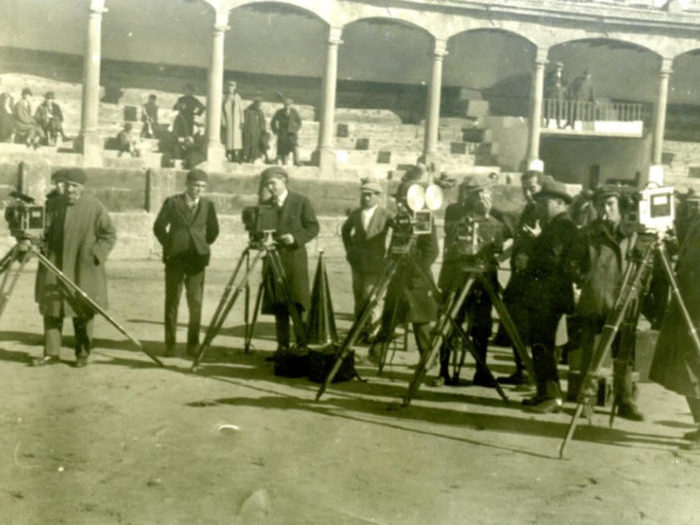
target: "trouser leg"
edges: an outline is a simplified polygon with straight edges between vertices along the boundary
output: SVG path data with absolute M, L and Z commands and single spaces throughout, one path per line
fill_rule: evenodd
M 73 322 L 75 337 L 75 351 L 76 357 L 84 356 L 88 356 L 92 347 L 92 338 L 94 323 L 94 316 L 88 317 L 74 317 Z
M 700 398 L 696 398 L 686 397 L 686 400 L 690 409 L 693 419 L 696 424 L 700 425 Z
M 278 349 L 288 349 L 290 344 L 290 324 L 289 313 L 285 305 L 276 305 L 274 311 L 275 319 L 276 337 L 278 345 Z
M 418 348 L 419 354 L 422 356 L 429 351 L 430 347 L 430 323 L 413 323 L 413 328 L 415 340 Z
M 165 327 L 165 341 L 166 353 L 171 353 L 175 351 L 178 313 L 178 308 L 182 290 L 184 274 L 183 269 L 176 265 L 166 265 L 165 270 L 165 319 L 164 323 Z
M 59 356 L 62 343 L 62 334 L 63 318 L 61 317 L 44 316 L 43 322 L 44 326 L 44 356 Z
M 205 277 L 205 273 L 203 269 L 202 271 L 185 275 L 184 279 L 184 283 L 186 291 L 186 298 L 188 306 L 189 317 L 187 339 L 187 352 L 193 352 L 199 345 L 199 337 L 201 322 L 204 283 Z
M 533 363 L 535 369 L 538 397 L 557 399 L 561 398 L 561 394 L 555 352 L 555 335 L 560 316 L 554 312 L 542 311 L 533 316 L 531 333 L 532 341 Z

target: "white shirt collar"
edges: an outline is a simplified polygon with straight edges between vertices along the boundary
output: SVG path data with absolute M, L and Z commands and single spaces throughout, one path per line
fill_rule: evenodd
M 277 202 L 280 207 L 283 206 L 284 202 L 285 202 L 287 197 L 288 197 L 289 192 L 286 188 L 283 193 L 276 198 Z

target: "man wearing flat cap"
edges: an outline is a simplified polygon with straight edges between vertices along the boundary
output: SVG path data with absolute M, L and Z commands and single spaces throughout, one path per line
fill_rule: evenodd
M 101 307 L 107 308 L 107 290 L 106 261 L 116 241 L 116 232 L 106 208 L 95 198 L 83 192 L 87 178 L 83 169 L 74 168 L 63 170 L 58 179 L 63 181 L 64 195 L 53 197 L 51 206 L 47 206 L 47 224 L 45 236 L 44 255 Z M 94 311 L 79 300 L 61 284 L 53 274 L 40 265 L 37 272 L 35 297 L 44 320 L 44 356 L 31 361 L 34 367 L 58 363 L 62 341 L 62 330 L 64 317 L 72 318 L 74 327 L 76 367 L 86 366 L 91 348 Z
M 577 228 L 569 216 L 567 209 L 572 200 L 565 185 L 546 175 L 542 180 L 540 191 L 534 195 L 537 211 L 542 229 L 540 235 L 534 239 L 531 248 L 530 262 L 526 271 L 531 288 L 528 307 L 530 328 L 529 333 L 537 390 L 535 396 L 522 402 L 533 411 L 541 413 L 558 412 L 562 406 L 562 398 L 558 375 L 555 353 L 555 338 L 558 324 L 562 316 L 573 312 L 574 306 L 573 288 L 568 265 L 568 256 L 572 242 L 577 233 Z
M 634 258 L 639 256 L 638 250 L 642 247 L 636 231 L 636 225 L 624 220 L 625 203 L 619 186 L 602 186 L 593 194 L 592 202 L 595 207 L 597 218 L 586 227 L 580 231 L 571 254 L 571 264 L 576 282 L 582 288 L 577 307 L 577 313 L 582 323 L 582 338 L 581 343 L 582 355 L 580 372 L 582 379 L 587 370 L 607 317 L 614 307 L 620 292 L 625 271 Z M 636 330 L 643 290 L 639 296 L 634 297 L 621 327 L 612 345 L 613 363 L 613 387 L 618 416 L 640 422 L 644 418 L 635 403 L 636 385 L 633 381 L 634 353 Z M 584 385 L 588 405 L 594 400 L 597 392 L 596 383 Z
M 380 204 L 381 186 L 377 181 L 366 179 L 360 185 L 360 207 L 352 211 L 342 226 L 341 233 L 347 260 L 351 267 L 355 320 L 359 317 L 362 309 L 371 292 L 383 274 L 386 265 L 387 239 L 392 215 Z M 378 301 L 370 316 L 370 322 L 365 325 L 361 339 L 367 342 L 371 342 L 379 328 L 381 309 L 380 301 Z
M 293 157 L 293 162 L 295 166 L 299 166 L 298 151 L 298 133 L 302 124 L 301 118 L 296 109 L 292 107 L 293 102 L 291 98 L 286 98 L 284 102 L 284 106 L 275 113 L 270 124 L 271 131 L 277 135 L 277 162 L 283 165 L 286 165 L 290 153 Z
M 198 169 L 193 169 L 186 176 L 186 191 L 166 199 L 154 223 L 153 230 L 156 237 L 163 248 L 163 261 L 165 265 L 165 356 L 173 356 L 176 352 L 176 335 L 179 304 L 183 286 L 185 287 L 189 316 L 187 339 L 187 354 L 194 357 L 199 343 L 205 269 L 210 259 L 210 245 L 218 238 L 219 228 L 214 202 L 203 196 L 207 186 L 207 173 Z
M 288 190 L 288 175 L 282 167 L 275 166 L 265 169 L 261 175 L 261 186 L 270 196 L 261 203 L 277 208 L 277 229 L 275 233 L 276 245 L 285 274 L 288 288 L 293 306 L 302 314 L 310 309 L 310 298 L 307 251 L 305 245 L 319 234 L 319 225 L 313 208 L 307 196 Z M 263 279 L 265 290 L 263 307 L 264 311 L 275 315 L 276 324 L 277 352 L 283 352 L 290 348 L 290 307 L 285 300 L 284 294 L 276 285 L 269 266 L 265 264 L 263 270 Z M 301 347 L 306 345 L 306 326 L 301 326 L 297 331 L 297 345 Z
M 438 281 L 443 297 L 444 308 L 454 295 L 458 295 L 469 279 L 481 274 L 490 284 L 493 291 L 498 290 L 497 270 L 498 266 L 496 255 L 502 252 L 504 241 L 511 235 L 503 224 L 491 215 L 492 205 L 491 180 L 468 175 L 459 186 L 459 200 L 445 208 L 445 236 L 443 262 Z M 487 345 L 492 331 L 491 298 L 484 284 L 477 280 L 471 288 L 455 320 L 461 326 L 468 318 L 469 322 L 468 333 L 480 358 L 486 363 Z M 451 377 L 448 370 L 451 352 L 456 349 L 457 335 L 444 342 L 440 355 L 440 377 L 448 384 L 458 384 L 459 377 Z M 492 387 L 494 382 L 487 370 L 477 364 L 473 385 Z

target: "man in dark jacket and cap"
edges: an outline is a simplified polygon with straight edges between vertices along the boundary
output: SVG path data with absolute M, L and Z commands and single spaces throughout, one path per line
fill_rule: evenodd
M 194 357 L 199 342 L 205 270 L 210 258 L 210 246 L 218 237 L 219 227 L 214 203 L 202 195 L 207 187 L 207 173 L 198 169 L 193 169 L 188 174 L 186 180 L 186 191 L 166 199 L 155 221 L 153 228 L 154 233 L 163 248 L 163 261 L 165 265 L 165 356 L 175 355 L 178 310 L 183 284 L 185 285 L 189 316 L 187 343 L 187 354 Z
M 555 353 L 555 339 L 558 323 L 564 314 L 572 313 L 574 308 L 573 286 L 568 268 L 568 252 L 577 232 L 577 228 L 567 213 L 567 206 L 573 201 L 564 184 L 545 176 L 541 185 L 541 189 L 534 197 L 542 228 L 541 234 L 533 240 L 527 272 L 531 288 L 528 304 L 530 329 L 529 334 L 532 351 L 537 390 L 536 395 L 522 402 L 533 411 L 541 413 L 560 412 L 563 403 L 559 381 Z
M 276 246 L 285 275 L 292 302 L 301 315 L 310 309 L 310 298 L 307 251 L 305 245 L 319 234 L 319 224 L 310 201 L 306 196 L 288 190 L 288 173 L 281 167 L 270 167 L 261 172 L 261 186 L 270 196 L 261 203 L 277 208 L 277 229 L 275 233 Z M 285 299 L 284 294 L 275 283 L 270 266 L 266 263 L 263 270 L 263 278 L 265 285 L 264 310 L 275 315 L 278 352 L 289 350 L 290 342 L 290 317 L 289 306 Z M 306 327 L 302 326 L 297 328 L 297 345 L 301 347 L 306 345 Z
M 55 197 L 48 210 L 44 249 L 44 254 L 53 263 L 74 283 L 102 308 L 107 308 L 107 291 L 106 260 L 116 241 L 116 232 L 106 208 L 95 198 L 83 192 L 87 177 L 81 168 L 66 169 L 59 178 L 64 183 L 64 195 Z M 76 368 L 85 366 L 92 346 L 92 335 L 94 311 L 58 281 L 55 275 L 40 264 L 37 273 L 35 295 L 41 313 L 44 317 L 44 356 L 33 360 L 34 367 L 58 363 L 62 339 L 63 318 L 68 317 L 73 319 L 75 339 Z

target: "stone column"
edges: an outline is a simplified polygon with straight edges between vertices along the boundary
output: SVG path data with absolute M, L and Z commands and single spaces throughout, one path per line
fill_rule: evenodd
M 90 0 L 88 24 L 84 56 L 81 119 L 81 129 L 76 148 L 83 153 L 83 161 L 85 166 L 101 166 L 103 145 L 98 128 L 99 114 L 101 48 L 101 26 L 103 13 L 107 11 L 105 7 L 105 0 Z
M 668 58 L 663 58 L 659 72 L 658 96 L 656 104 L 656 109 L 654 121 L 654 130 L 652 150 L 652 165 L 661 165 L 662 161 L 663 143 L 665 127 L 669 80 L 672 69 L 672 64 L 673 60 Z
M 323 95 L 318 143 L 318 147 L 313 160 L 319 165 L 322 176 L 331 176 L 335 167 L 335 119 L 338 61 L 338 47 L 343 43 L 341 39 L 342 33 L 342 27 L 330 26 L 327 46 L 326 65 L 323 80 Z
M 447 42 L 445 39 L 435 39 L 432 55 L 431 76 L 428 95 L 426 123 L 423 161 L 429 163 L 433 161 L 437 152 L 440 112 L 443 62 L 444 58 L 447 54 L 446 46 Z
M 225 157 L 225 150 L 220 138 L 221 118 L 223 98 L 224 60 L 224 43 L 225 33 L 228 29 L 229 10 L 216 10 L 212 37 L 211 57 L 208 74 L 208 92 L 206 116 L 207 150 L 207 162 L 209 170 L 222 170 Z
M 527 158 L 528 167 L 539 160 L 540 138 L 541 130 L 545 67 L 547 63 L 548 48 L 544 47 L 538 47 L 536 53 L 535 62 L 535 66 L 532 78 L 530 102 L 530 111 Z

